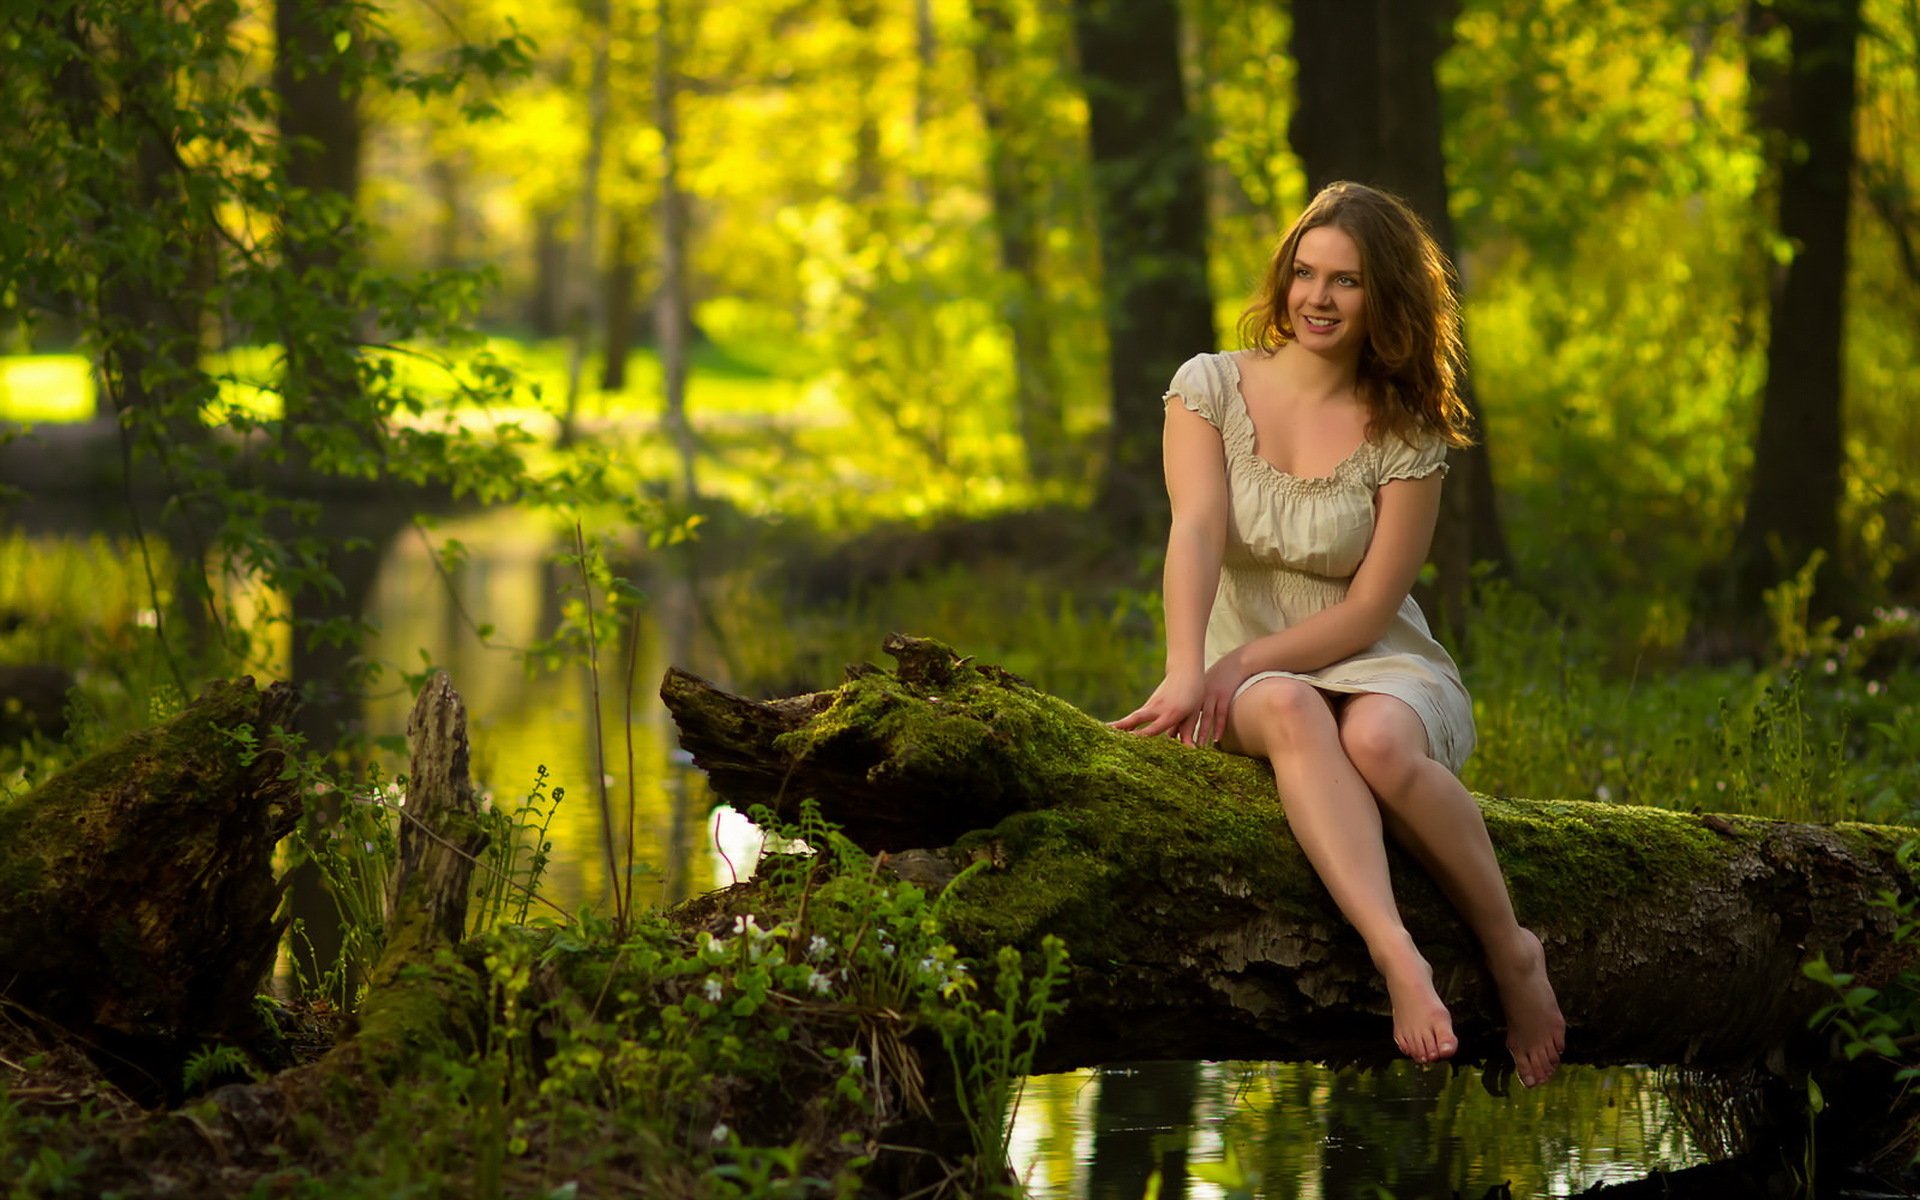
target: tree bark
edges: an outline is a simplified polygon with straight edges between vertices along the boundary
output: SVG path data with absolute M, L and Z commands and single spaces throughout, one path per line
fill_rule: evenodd
M 1075 0 L 1072 24 L 1088 106 L 1088 132 L 1098 224 L 1111 392 L 1109 451 L 1098 502 L 1122 537 L 1141 537 L 1164 527 L 1167 511 L 1161 473 L 1162 397 L 1174 371 L 1187 357 L 1216 346 L 1208 275 L 1205 167 L 1201 135 L 1188 109 L 1179 68 L 1180 20 L 1174 0 Z
M 1773 24 L 1787 28 L 1791 47 L 1784 71 L 1756 59 L 1750 69 L 1755 97 L 1754 111 L 1767 136 L 1778 140 L 1778 234 L 1790 247 L 1790 257 L 1774 283 L 1768 341 L 1768 370 L 1744 515 L 1718 591 L 1709 601 L 1720 615 L 1758 626 L 1764 615 L 1762 591 L 1799 571 L 1816 552 L 1827 557 L 1819 594 L 1830 609 L 1837 597 L 1838 508 L 1841 499 L 1843 343 L 1854 148 L 1856 49 L 1860 31 L 1860 0 L 1837 0 L 1822 4 L 1785 3 L 1750 12 L 1756 33 Z
M 1401 195 L 1425 221 L 1450 261 L 1458 262 L 1458 242 L 1451 216 L 1443 146 L 1443 117 L 1434 68 L 1450 44 L 1458 0 L 1297 0 L 1293 8 L 1292 52 L 1298 67 L 1298 101 L 1288 136 L 1307 173 L 1310 193 L 1342 178 L 1374 185 Z M 1472 567 L 1482 561 L 1504 569 L 1510 560 L 1496 507 L 1490 449 L 1483 423 L 1477 446 L 1449 452 L 1451 474 L 1432 554 L 1439 569 L 1437 617 L 1457 636 L 1463 631 Z M 1479 410 L 1469 382 L 1467 400 Z
M 973 665 L 937 643 L 892 637 L 897 673 L 859 666 L 837 690 L 755 703 L 671 670 L 661 689 L 689 750 L 723 800 L 791 812 L 807 796 L 863 848 L 887 852 L 902 875 L 940 888 L 970 861 L 991 863 L 942 904 L 951 932 L 967 954 L 1063 936 L 1074 958 L 1068 1017 L 1049 1030 L 1042 1056 L 1050 1067 L 1151 1058 L 1256 1058 L 1374 1064 L 1392 1057 L 1386 996 L 1360 939 L 1345 923 L 1289 835 L 1266 765 L 1248 758 L 1121 734 L 994 667 Z M 1893 921 L 1874 896 L 1915 890 L 1894 851 L 1916 831 L 1854 824 L 1823 826 L 1595 803 L 1481 798 L 1521 918 L 1541 936 L 1570 1027 L 1568 1061 L 1740 1067 L 1782 1052 L 1820 1057 L 1807 1020 L 1831 997 L 1799 971 L 1816 954 L 1870 982 L 1887 979 L 1914 956 L 1892 939 Z M 1465 1059 L 1504 1061 L 1497 996 L 1469 934 L 1425 874 L 1395 853 L 1396 893 L 1453 1012 Z
M 282 925 L 274 915 L 281 899 L 272 864 L 274 846 L 299 816 L 296 783 L 285 777 L 276 731 L 292 726 L 296 694 L 283 683 L 261 692 L 244 679 L 213 686 L 178 716 L 99 751 L 0 811 L 0 977 L 8 1000 L 52 1018 L 100 1050 L 101 1065 L 132 1091 L 151 1098 L 173 1085 L 186 1054 L 205 1041 L 255 1042 L 262 1031 L 253 999 L 271 966 Z

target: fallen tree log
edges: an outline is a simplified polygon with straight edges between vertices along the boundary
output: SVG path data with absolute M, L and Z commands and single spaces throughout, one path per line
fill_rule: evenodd
M 1121 734 L 994 667 L 976 665 L 937 643 L 889 637 L 897 671 L 857 666 L 835 690 L 756 703 L 673 669 L 661 689 L 689 751 L 723 801 L 790 814 L 809 796 L 863 848 L 893 853 L 895 868 L 936 888 L 983 856 L 993 865 L 944 902 L 944 914 L 964 953 L 1008 944 L 1032 950 L 1047 933 L 1064 937 L 1074 958 L 1068 1017 L 1049 1029 L 1042 1057 L 1049 1068 L 1149 1058 L 1255 1058 L 1369 1064 L 1392 1058 L 1386 997 L 1368 958 L 1290 837 L 1265 764 L 1215 751 Z M 1569 1026 L 1569 1062 L 1735 1068 L 1828 1056 L 1807 1021 L 1833 994 L 1803 977 L 1801 965 L 1817 956 L 1872 983 L 1913 964 L 1914 947 L 1894 940 L 1894 915 L 1872 903 L 1881 894 L 1912 895 L 1916 886 L 1895 852 L 1916 830 L 1848 823 L 1816 825 L 1585 802 L 1480 798 L 1522 920 L 1541 935 Z M 1497 996 L 1468 933 L 1421 870 L 1396 853 L 1395 882 L 1410 929 L 1427 952 L 1462 1039 L 1462 1060 L 1504 1062 Z

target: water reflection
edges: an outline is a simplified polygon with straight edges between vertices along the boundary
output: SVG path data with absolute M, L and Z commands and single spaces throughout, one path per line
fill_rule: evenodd
M 367 613 L 379 632 L 368 652 L 378 660 L 417 672 L 426 660 L 447 670 L 467 704 L 475 779 L 496 804 L 518 805 L 544 766 L 550 788 L 565 789 L 551 832 L 555 850 L 543 890 L 561 908 L 610 904 L 599 806 L 602 786 L 616 808 L 616 837 L 625 845 L 625 804 L 633 798 L 634 895 L 638 904 L 670 903 L 748 874 L 759 836 L 726 811 L 712 816 L 705 780 L 678 751 L 674 726 L 655 690 L 669 662 L 700 670 L 699 652 L 686 641 L 687 582 L 664 571 L 644 583 L 650 598 L 633 647 L 632 693 L 628 693 L 628 646 L 601 647 L 599 716 L 606 752 L 597 752 L 592 677 L 584 665 L 542 670 L 531 665 L 525 651 L 552 635 L 563 603 L 578 590 L 558 565 L 563 550 L 546 526 L 513 513 L 449 522 L 435 533 L 436 544 L 457 540 L 468 553 L 447 564 L 424 538 L 404 533 L 389 546 Z M 412 691 L 398 686 L 369 700 L 365 721 L 372 735 L 403 735 Z M 625 873 L 624 847 L 615 858 Z
M 1478 1071 L 1398 1065 L 1380 1072 L 1336 1071 L 1308 1064 L 1178 1063 L 1135 1064 L 1030 1078 L 1015 1117 L 1013 1163 L 1036 1200 L 1140 1200 L 1157 1171 L 1159 1197 L 1205 1198 L 1249 1195 L 1284 1200 L 1346 1200 L 1351 1197 L 1479 1197 L 1504 1184 L 1514 1197 L 1560 1197 L 1705 1161 L 1659 1092 L 1652 1071 L 1567 1067 L 1549 1088 L 1497 1097 L 1486 1093 Z

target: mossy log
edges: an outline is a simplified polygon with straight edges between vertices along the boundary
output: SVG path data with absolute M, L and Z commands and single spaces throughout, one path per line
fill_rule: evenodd
M 273 732 L 289 725 L 298 698 L 286 684 L 259 691 L 250 678 L 214 685 L 177 716 L 98 751 L 0 810 L 0 995 L 97 1045 L 104 1057 L 138 1073 L 174 1061 L 203 1042 L 248 1040 L 260 1031 L 255 991 L 272 963 L 281 928 L 274 915 L 280 896 L 272 865 L 273 848 L 298 817 L 298 798 Z
M 996 668 L 975 664 L 937 643 L 895 636 L 886 641 L 898 670 L 859 666 L 834 690 L 763 702 L 736 697 L 684 672 L 670 670 L 661 689 L 687 748 L 724 801 L 790 813 L 808 796 L 855 841 L 935 888 L 981 857 L 990 861 L 943 904 L 962 950 L 1036 946 L 1046 933 L 1064 937 L 1073 957 L 1069 1015 L 1049 1031 L 1043 1056 L 1051 1067 L 1155 1058 L 1255 1058 L 1368 1064 L 1391 1055 L 1386 997 L 1360 940 L 1340 916 L 1290 836 L 1265 763 L 1122 733 Z M 1479 798 L 1522 920 L 1541 935 L 1569 1026 L 1569 1061 L 1731 1068 L 1826 1056 L 1807 1021 L 1832 995 L 1801 974 L 1815 955 L 1872 983 L 1911 963 L 1876 896 L 1914 891 L 1894 852 L 1916 830 L 1853 824 L 1815 825 L 1597 803 Z M 1409 927 L 1429 955 L 1469 1060 L 1503 1060 L 1497 995 L 1468 932 L 1423 872 L 1395 852 L 1395 884 Z

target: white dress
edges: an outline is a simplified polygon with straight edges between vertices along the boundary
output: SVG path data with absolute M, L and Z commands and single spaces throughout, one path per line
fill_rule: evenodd
M 1205 659 L 1209 667 L 1224 654 L 1259 637 L 1281 630 L 1343 599 L 1371 541 L 1377 488 L 1391 479 L 1420 478 L 1446 470 L 1444 445 L 1434 438 L 1410 446 L 1396 434 L 1365 441 L 1326 477 L 1303 478 L 1280 470 L 1256 453 L 1254 426 L 1241 392 L 1238 363 L 1230 353 L 1196 355 L 1179 368 L 1166 395 L 1213 424 L 1223 438 L 1231 510 L 1221 573 L 1206 632 Z M 1312 672 L 1263 671 L 1247 678 L 1240 690 L 1269 677 L 1296 678 L 1335 694 L 1390 694 L 1409 705 L 1426 726 L 1431 756 L 1458 774 L 1475 743 L 1471 703 L 1452 658 L 1434 638 L 1415 600 L 1404 599 L 1385 634 L 1372 647 Z

